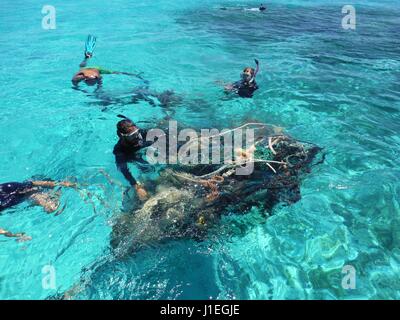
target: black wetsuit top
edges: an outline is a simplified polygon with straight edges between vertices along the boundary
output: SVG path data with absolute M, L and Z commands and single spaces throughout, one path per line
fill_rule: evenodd
M 17 182 L 11 182 L 0 184 L 0 211 L 1 211 L 25 201 L 28 196 L 35 192 L 32 182 L 26 182 L 21 183 Z
M 138 144 L 133 146 L 129 145 L 123 143 L 121 138 L 114 147 L 113 154 L 114 152 L 117 167 L 122 173 L 132 186 L 136 185 L 137 183 L 136 179 L 132 175 L 128 167 L 128 162 L 141 162 L 141 163 L 145 162 L 138 153 L 141 149 L 148 147 L 154 143 L 150 141 L 146 141 L 147 130 L 139 129 L 139 131 L 142 137 Z
M 233 84 L 233 90 L 241 97 L 250 98 L 252 97 L 254 92 L 258 89 L 258 86 L 255 80 L 249 83 L 243 80 L 239 80 Z

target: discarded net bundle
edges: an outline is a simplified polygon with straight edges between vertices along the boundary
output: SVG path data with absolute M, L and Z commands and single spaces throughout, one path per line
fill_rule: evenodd
M 282 134 L 259 137 L 254 144 L 252 152 L 248 150 L 241 150 L 239 156 L 234 161 L 220 165 L 179 165 L 164 169 L 155 183 L 156 188 L 151 197 L 131 214 L 121 216 L 113 228 L 113 246 L 119 246 L 123 238 L 128 240 L 124 242 L 130 247 L 138 249 L 151 243 L 186 237 L 201 238 L 206 234 L 207 229 L 219 221 L 222 214 L 227 213 L 244 213 L 253 206 L 262 207 L 269 212 L 279 202 L 290 204 L 300 199 L 300 182 L 305 173 L 309 172 L 312 166 L 321 161 L 318 157 L 322 149 L 310 143 L 301 142 Z M 254 163 L 254 171 L 248 175 L 237 175 L 235 170 L 249 162 Z
M 317 154 L 322 149 L 312 144 L 298 141 L 288 136 L 282 134 L 263 137 L 254 143 L 254 147 L 252 151 L 242 150 L 238 158 L 230 163 L 217 166 L 213 165 L 179 166 L 174 170 L 166 170 L 163 176 L 167 175 L 172 183 L 177 187 L 184 187 L 182 184 L 199 186 L 210 190 L 206 198 L 209 201 L 217 200 L 220 202 L 229 194 L 233 192 L 237 195 L 246 196 L 247 190 L 262 189 L 288 189 L 288 191 L 296 191 L 296 196 L 298 196 L 297 191 L 301 176 L 310 169 Z M 240 176 L 236 174 L 236 169 L 250 162 L 254 163 L 254 170 L 250 175 Z M 299 199 L 291 200 L 287 199 L 290 203 Z M 202 171 L 201 175 L 195 174 Z M 218 198 L 221 194 L 222 198 Z

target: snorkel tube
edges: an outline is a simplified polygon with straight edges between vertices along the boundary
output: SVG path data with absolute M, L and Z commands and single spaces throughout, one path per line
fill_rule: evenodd
M 253 78 L 255 78 L 259 70 L 259 61 L 256 59 L 254 59 L 255 63 L 256 63 L 256 67 Z
M 120 114 L 118 114 L 117 117 L 122 118 L 122 119 L 130 121 L 132 124 L 136 126 L 134 122 L 129 118 L 124 115 Z
M 254 59 L 254 60 L 256 64 L 256 68 L 253 75 L 249 81 L 249 83 L 250 83 L 254 82 L 257 74 L 259 70 L 259 61 L 256 59 Z

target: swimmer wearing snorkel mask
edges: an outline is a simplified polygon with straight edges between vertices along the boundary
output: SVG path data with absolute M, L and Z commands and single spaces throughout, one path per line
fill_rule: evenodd
M 14 182 L 0 183 L 0 215 L 3 210 L 11 208 L 25 201 L 29 201 L 34 205 L 41 206 L 48 213 L 52 213 L 59 209 L 60 204 L 59 200 L 60 196 L 60 191 L 50 193 L 49 190 L 58 187 L 70 187 L 75 188 L 77 184 L 67 181 L 58 181 L 46 180 L 42 181 L 34 180 L 36 181 Z M 12 233 L 4 229 L 0 228 L 0 235 L 18 238 L 19 241 L 25 241 L 32 239 L 24 234 L 26 233 Z M 58 214 L 62 212 L 62 210 Z
M 94 50 L 96 43 L 96 36 L 89 35 L 86 41 L 85 46 L 84 59 L 80 65 L 80 69 L 73 77 L 71 81 L 74 87 L 77 88 L 79 84 L 83 81 L 86 85 L 91 86 L 98 85 L 96 86 L 101 87 L 102 83 L 102 75 L 107 74 L 121 74 L 125 75 L 134 76 L 138 78 L 143 80 L 139 74 L 135 74 L 124 72 L 112 71 L 96 66 L 87 67 L 88 62 L 93 56 Z
M 221 7 L 218 9 L 223 10 L 238 10 L 251 11 L 255 12 L 259 11 L 262 12 L 266 10 L 267 8 L 261 3 L 259 7 L 257 8 L 243 8 L 245 9 L 240 8 L 232 7 L 234 8 L 230 7 L 232 8 L 225 7 Z
M 117 123 L 117 133 L 119 140 L 115 146 L 113 151 L 117 168 L 123 174 L 125 178 L 136 191 L 140 200 L 145 200 L 147 197 L 147 193 L 143 186 L 134 178 L 128 167 L 128 162 L 145 162 L 137 153 L 142 149 L 148 147 L 153 143 L 146 140 L 147 130 L 141 129 L 130 119 L 122 115 L 117 115 L 124 120 L 122 120 Z
M 250 67 L 246 67 L 241 74 L 241 80 L 231 84 L 229 84 L 224 87 L 226 92 L 233 92 L 237 94 L 241 97 L 250 98 L 252 97 L 254 92 L 258 89 L 258 86 L 255 79 L 257 74 L 259 70 L 259 61 L 255 58 L 256 69 Z

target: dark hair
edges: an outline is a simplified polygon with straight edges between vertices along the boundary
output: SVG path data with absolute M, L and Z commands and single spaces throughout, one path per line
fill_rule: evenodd
M 117 133 L 128 134 L 133 131 L 136 127 L 136 125 L 129 119 L 125 119 L 120 121 L 117 123 Z

